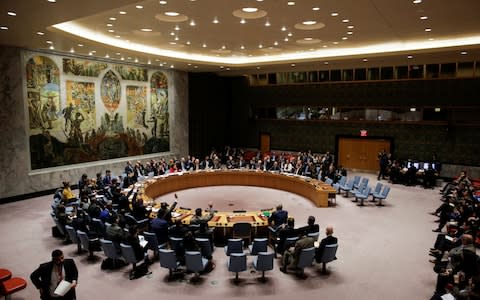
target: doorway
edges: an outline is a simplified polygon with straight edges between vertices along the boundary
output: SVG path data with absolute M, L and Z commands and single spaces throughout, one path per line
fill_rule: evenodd
M 268 133 L 261 133 L 260 136 L 260 149 L 261 153 L 266 153 L 270 152 L 270 134 Z
M 378 139 L 350 138 L 339 138 L 338 143 L 338 165 L 348 169 L 354 169 L 372 171 L 379 171 L 379 163 L 378 154 L 384 150 L 388 153 L 390 153 L 391 145 L 391 140 L 379 138 Z

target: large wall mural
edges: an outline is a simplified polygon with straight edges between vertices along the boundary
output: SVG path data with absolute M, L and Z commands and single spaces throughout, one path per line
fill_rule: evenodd
M 27 52 L 25 62 L 25 82 L 28 111 L 28 135 L 30 140 L 31 166 L 32 170 L 100 160 L 169 151 L 168 77 L 163 72 L 137 67 L 78 59 L 67 58 L 51 55 L 37 55 Z

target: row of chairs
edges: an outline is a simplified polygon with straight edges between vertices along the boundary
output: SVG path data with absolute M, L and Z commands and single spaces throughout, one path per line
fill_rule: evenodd
M 371 187 L 368 186 L 369 180 L 368 178 L 357 175 L 352 178 L 349 178 L 347 182 L 347 176 L 342 176 L 338 182 L 334 184 L 331 179 L 327 179 L 325 183 L 331 184 L 336 190 L 339 195 L 343 190 L 345 193 L 345 197 L 349 197 L 349 193 L 353 193 L 356 202 L 360 200 L 359 206 L 364 206 L 364 200 L 367 200 L 371 195 L 373 203 L 374 201 L 379 200 L 378 206 L 385 206 L 381 201 L 386 199 L 390 191 L 390 187 L 379 182 L 378 181 L 373 191 Z

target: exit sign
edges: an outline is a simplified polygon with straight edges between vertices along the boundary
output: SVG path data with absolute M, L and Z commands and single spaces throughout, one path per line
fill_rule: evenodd
M 363 137 L 367 137 L 368 135 L 368 131 L 366 130 L 360 130 L 360 136 Z

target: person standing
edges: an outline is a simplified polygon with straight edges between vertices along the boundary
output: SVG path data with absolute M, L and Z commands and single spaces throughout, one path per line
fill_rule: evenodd
M 55 299 L 64 300 L 71 300 L 76 299 L 76 294 L 75 289 L 77 285 L 78 275 L 78 271 L 73 259 L 65 259 L 62 250 L 57 249 L 52 252 L 52 259 L 50 262 L 42 263 L 36 270 L 31 273 L 30 278 L 33 283 L 40 293 L 40 298 L 43 300 Z M 71 285 L 69 291 L 63 296 L 58 296 L 54 294 L 57 287 L 62 281 L 68 281 Z

